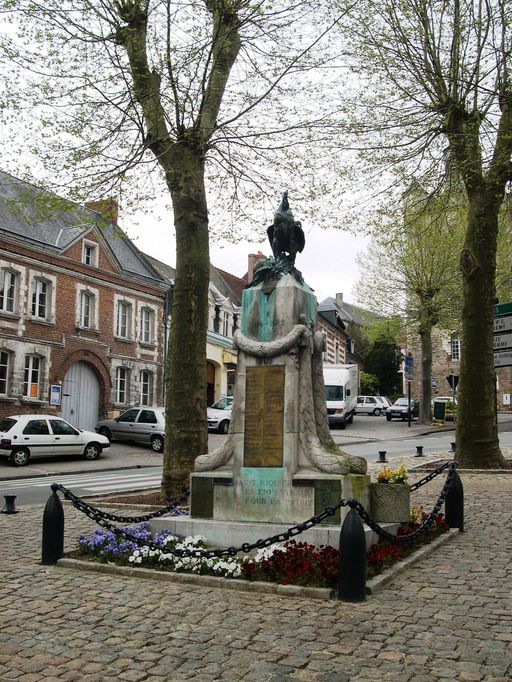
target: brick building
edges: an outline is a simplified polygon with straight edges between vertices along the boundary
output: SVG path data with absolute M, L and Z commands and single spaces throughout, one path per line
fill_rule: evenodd
M 92 428 L 98 419 L 133 404 L 161 404 L 164 350 L 163 320 L 169 286 L 117 225 L 117 208 L 113 202 L 86 208 L 69 203 L 0 171 L 0 415 L 36 412 L 57 412 L 80 428 Z
M 208 301 L 208 323 L 206 347 L 207 371 L 207 405 L 211 405 L 222 396 L 233 394 L 237 357 L 237 351 L 233 347 L 233 338 L 238 322 L 241 306 L 241 293 L 245 284 L 241 279 L 234 276 L 210 265 L 210 277 Z M 150 256 L 145 256 L 158 273 L 173 285 L 175 275 L 174 268 Z

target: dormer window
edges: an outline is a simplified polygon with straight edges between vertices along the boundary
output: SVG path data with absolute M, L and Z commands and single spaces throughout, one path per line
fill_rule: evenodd
M 91 242 L 84 240 L 83 243 L 83 249 L 82 260 L 84 264 L 96 267 L 98 266 L 98 245 L 93 242 Z

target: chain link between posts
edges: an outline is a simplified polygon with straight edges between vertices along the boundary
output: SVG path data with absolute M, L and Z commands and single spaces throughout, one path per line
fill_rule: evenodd
M 325 519 L 335 514 L 338 509 L 347 506 L 356 511 L 364 522 L 380 536 L 395 542 L 409 542 L 414 540 L 425 531 L 428 526 L 433 524 L 444 502 L 456 469 L 456 461 L 446 463 L 412 486 L 411 491 L 428 482 L 447 468 L 450 469 L 440 495 L 433 509 L 420 526 L 412 533 L 401 535 L 393 535 L 381 527 L 369 514 L 358 500 L 352 498 L 348 500 L 342 498 L 335 505 L 327 507 L 322 511 L 303 522 L 290 527 L 281 533 L 250 543 L 244 543 L 240 546 L 212 550 L 202 549 L 191 549 L 165 548 L 150 541 L 142 540 L 129 532 L 112 524 L 113 520 L 124 523 L 139 523 L 163 516 L 176 508 L 188 495 L 188 490 L 170 505 L 163 509 L 145 516 L 131 517 L 120 516 L 99 510 L 82 500 L 61 484 L 52 484 L 52 490 L 62 492 L 65 499 L 69 500 L 75 508 L 83 513 L 100 526 L 137 545 L 161 553 L 174 555 L 180 557 L 203 558 L 216 558 L 236 555 L 241 552 L 246 554 L 255 549 L 263 549 L 277 543 L 282 543 L 321 523 Z

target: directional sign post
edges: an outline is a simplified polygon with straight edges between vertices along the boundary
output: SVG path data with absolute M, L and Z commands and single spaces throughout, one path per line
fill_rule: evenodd
M 411 427 L 411 381 L 413 377 L 414 369 L 414 359 L 411 352 L 408 352 L 404 359 L 404 375 L 408 382 L 408 427 Z
M 512 366 L 512 302 L 502 304 L 494 306 L 494 337 L 493 341 L 494 347 L 494 366 L 495 368 Z

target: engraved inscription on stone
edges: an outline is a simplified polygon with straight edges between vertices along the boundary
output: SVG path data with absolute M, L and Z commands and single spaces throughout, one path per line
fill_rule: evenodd
M 284 365 L 271 365 L 273 366 L 247 367 L 246 383 L 244 455 L 244 467 L 283 467 L 283 427 L 284 405 L 284 387 L 285 369 Z
M 310 517 L 314 512 L 314 490 L 312 486 L 294 487 L 292 480 L 284 478 L 284 469 L 275 467 L 254 467 L 252 468 L 243 468 L 241 478 L 236 481 L 234 486 L 215 485 L 215 518 L 219 520 L 241 520 L 262 522 L 285 523 L 296 523 Z

